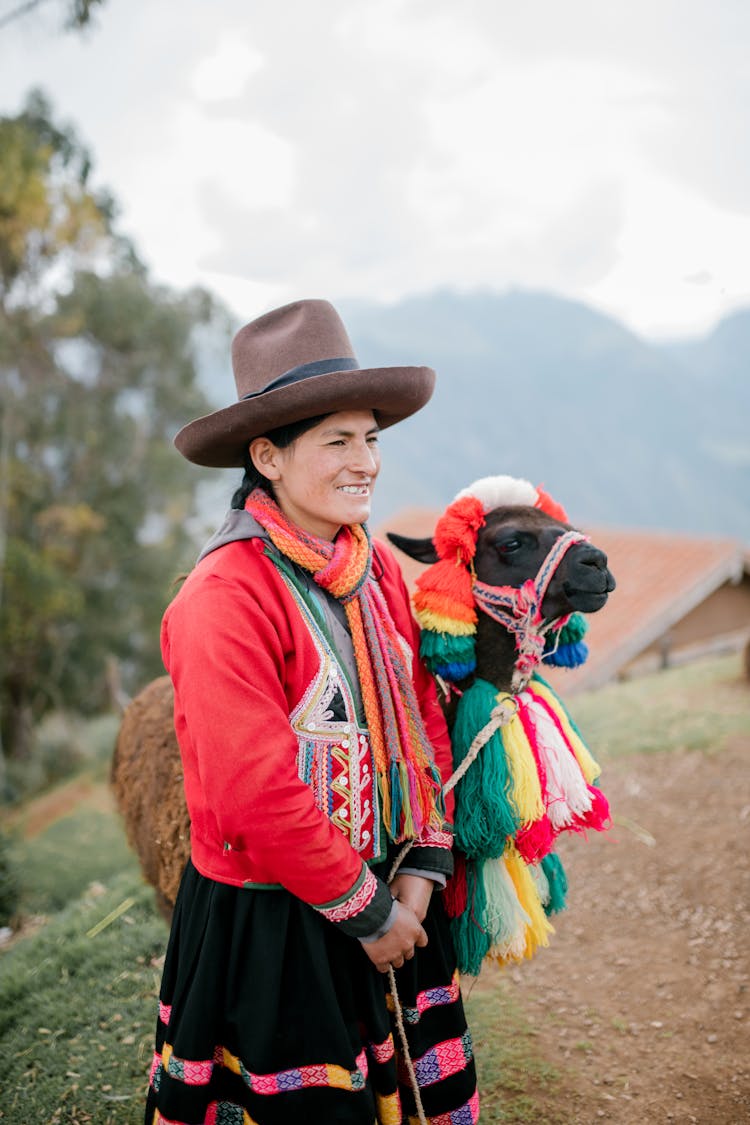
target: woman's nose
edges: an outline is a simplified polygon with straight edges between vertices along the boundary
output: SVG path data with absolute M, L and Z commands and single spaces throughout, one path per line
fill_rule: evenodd
M 364 443 L 353 448 L 353 456 L 351 467 L 363 472 L 374 473 L 377 471 L 379 464 L 378 449 L 374 448 L 368 443 Z

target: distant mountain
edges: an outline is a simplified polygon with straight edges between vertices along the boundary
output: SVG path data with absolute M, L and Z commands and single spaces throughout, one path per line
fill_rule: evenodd
M 701 399 L 701 444 L 718 460 L 728 466 L 750 469 L 750 310 L 744 309 L 725 317 L 708 336 L 696 341 L 679 341 L 664 346 L 664 351 L 691 375 L 695 392 Z M 750 501 L 746 491 L 745 502 Z
M 428 363 L 439 373 L 432 403 L 413 419 L 383 434 L 384 468 L 378 487 L 374 518 L 378 523 L 406 503 L 444 505 L 458 489 L 481 475 L 508 472 L 543 484 L 565 504 L 575 521 L 750 537 L 750 311 L 734 314 L 703 340 L 659 345 L 642 340 L 615 320 L 582 304 L 548 294 L 525 292 L 460 294 L 444 291 L 385 306 L 343 301 L 340 306 L 362 365 Z
M 512 473 L 542 484 L 567 507 L 573 521 L 731 536 L 750 542 L 750 309 L 729 316 L 707 337 L 661 344 L 644 341 L 615 320 L 579 303 L 548 294 L 524 291 L 459 293 L 440 291 L 387 306 L 357 301 L 337 301 L 362 366 L 428 364 L 439 373 L 435 395 L 426 410 L 382 435 L 384 466 L 377 488 L 372 523 L 380 524 L 404 505 L 444 506 L 459 489 L 484 474 Z M 203 382 L 218 406 L 233 400 L 235 392 L 227 360 L 220 365 L 212 358 Z M 206 493 L 210 526 L 240 473 L 223 474 Z

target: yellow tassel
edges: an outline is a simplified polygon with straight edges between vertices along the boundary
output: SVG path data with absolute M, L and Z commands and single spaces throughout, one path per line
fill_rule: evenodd
M 446 616 L 430 609 L 421 609 L 415 608 L 415 615 L 422 628 L 433 632 L 444 633 L 454 636 L 469 636 L 475 633 L 476 627 L 473 623 L 461 621 L 455 618 Z
M 523 956 L 530 959 L 540 946 L 549 946 L 549 936 L 555 932 L 544 911 L 533 877 L 525 863 L 514 849 L 504 856 L 506 867 L 515 887 L 519 901 L 529 918 L 529 924 L 526 929 L 526 945 Z
M 588 784 L 592 784 L 601 773 L 601 768 L 591 754 L 587 747 L 573 727 L 563 707 L 553 692 L 544 684 L 535 679 L 530 685 L 531 690 L 541 698 L 558 719 L 565 735 L 568 740 L 584 776 Z
M 520 718 L 516 715 L 502 730 L 502 739 L 512 778 L 512 798 L 513 802 L 523 825 L 544 817 L 545 810 L 542 791 L 535 760 Z M 497 693 L 497 703 L 507 702 L 511 708 L 514 704 L 514 697 L 505 693 Z

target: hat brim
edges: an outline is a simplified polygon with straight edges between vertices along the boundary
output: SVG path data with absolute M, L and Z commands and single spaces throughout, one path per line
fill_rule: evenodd
M 381 429 L 394 425 L 415 413 L 428 402 L 434 389 L 435 373 L 431 368 L 421 366 L 362 369 L 326 373 L 246 399 L 188 423 L 176 435 L 174 442 L 180 453 L 193 463 L 209 467 L 242 467 L 248 442 L 277 427 L 318 415 L 354 409 L 372 410 Z

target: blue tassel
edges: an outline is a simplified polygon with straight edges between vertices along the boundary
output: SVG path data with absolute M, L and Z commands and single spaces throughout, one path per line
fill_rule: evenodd
M 561 667 L 574 668 L 583 664 L 587 658 L 589 653 L 588 646 L 582 641 L 569 644 L 562 644 L 556 649 L 544 655 L 543 662 L 548 665 Z
M 443 664 L 438 663 L 433 665 L 432 670 L 435 675 L 438 675 L 445 680 L 453 683 L 457 683 L 464 679 L 474 671 L 476 667 L 476 660 L 463 663 L 455 662 Z

